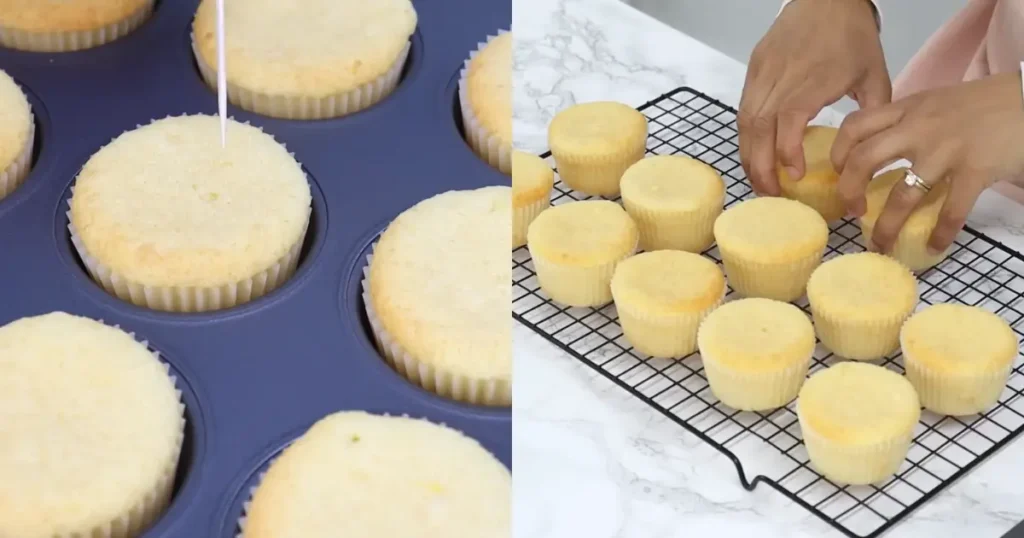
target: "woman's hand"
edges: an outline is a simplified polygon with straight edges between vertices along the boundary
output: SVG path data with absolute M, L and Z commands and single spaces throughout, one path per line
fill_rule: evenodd
M 739 150 L 742 164 L 755 190 L 761 194 L 778 195 L 780 191 L 776 170 L 777 157 L 794 178 L 802 177 L 805 170 L 802 142 L 804 127 L 824 108 L 849 93 L 865 108 L 888 103 L 891 97 L 891 85 L 882 51 L 872 5 L 868 0 L 796 0 L 785 8 L 768 32 L 755 48 L 752 54 L 738 114 Z
M 996 181 L 1024 171 L 1024 108 L 1020 73 L 1008 73 L 950 87 L 920 93 L 876 109 L 858 111 L 845 118 L 832 148 L 832 160 L 836 170 L 840 171 L 839 190 L 849 212 L 859 218 L 866 210 L 865 190 L 867 184 L 878 170 L 902 158 L 912 161 L 912 170 L 927 184 L 949 180 L 949 192 L 929 242 L 929 248 L 935 253 L 944 251 L 951 245 L 981 193 Z M 886 253 L 892 248 L 904 223 L 924 195 L 924 190 L 901 183 L 893 188 L 875 225 L 872 241 L 874 249 Z

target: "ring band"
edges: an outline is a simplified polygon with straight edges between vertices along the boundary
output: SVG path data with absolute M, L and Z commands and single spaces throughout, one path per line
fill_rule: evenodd
M 919 189 L 926 194 L 930 192 L 931 186 L 926 182 L 911 169 L 907 169 L 904 181 L 906 186 Z

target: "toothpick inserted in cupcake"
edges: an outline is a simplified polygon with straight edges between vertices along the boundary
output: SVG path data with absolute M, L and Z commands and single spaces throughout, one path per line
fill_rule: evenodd
M 226 68 L 225 53 L 225 41 L 224 36 L 225 32 L 224 21 L 224 0 L 217 0 L 217 44 L 218 66 L 217 93 L 218 91 L 218 110 L 220 121 L 220 131 L 222 148 L 226 146 L 226 138 L 227 116 L 226 108 L 227 104 Z

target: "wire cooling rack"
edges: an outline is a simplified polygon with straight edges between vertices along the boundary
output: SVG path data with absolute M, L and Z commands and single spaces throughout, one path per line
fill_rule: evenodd
M 528 250 L 524 246 L 513 252 L 513 317 L 724 454 L 734 463 L 743 487 L 751 491 L 760 483 L 768 485 L 850 537 L 876 538 L 1024 431 L 1024 376 L 1019 358 L 997 406 L 982 415 L 955 418 L 923 413 L 906 461 L 896 475 L 881 485 L 839 487 L 812 469 L 802 440 L 793 403 L 770 413 L 737 412 L 718 402 L 711 392 L 698 354 L 674 360 L 652 359 L 634 350 L 625 339 L 613 304 L 600 308 L 569 308 L 553 303 L 540 289 Z M 679 88 L 639 107 L 649 120 L 648 154 L 686 154 L 717 168 L 727 186 L 726 207 L 752 195 L 739 161 L 734 109 L 691 88 Z M 1024 342 L 1024 257 L 968 227 L 959 236 L 947 260 L 919 276 L 921 305 L 953 301 L 986 308 L 1005 318 Z M 849 219 L 832 225 L 826 258 L 864 250 L 857 224 Z M 590 198 L 557 181 L 552 196 L 553 205 Z M 819 345 L 810 369 L 812 373 L 837 361 L 831 354 Z M 885 366 L 903 374 L 902 358 L 898 354 L 883 361 Z M 717 248 L 713 247 L 703 254 L 721 264 Z M 796 304 L 809 312 L 805 298 Z

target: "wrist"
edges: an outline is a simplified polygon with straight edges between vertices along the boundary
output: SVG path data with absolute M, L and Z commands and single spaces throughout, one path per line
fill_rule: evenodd
M 876 0 L 840 0 L 855 4 L 859 4 L 867 8 L 875 23 L 876 29 L 881 32 L 882 17 L 881 12 L 877 4 Z M 777 18 L 785 9 L 785 8 L 794 2 L 800 0 L 784 0 L 780 9 L 776 16 Z M 814 0 L 819 2 L 824 0 Z M 802 0 L 806 2 L 810 0 Z

